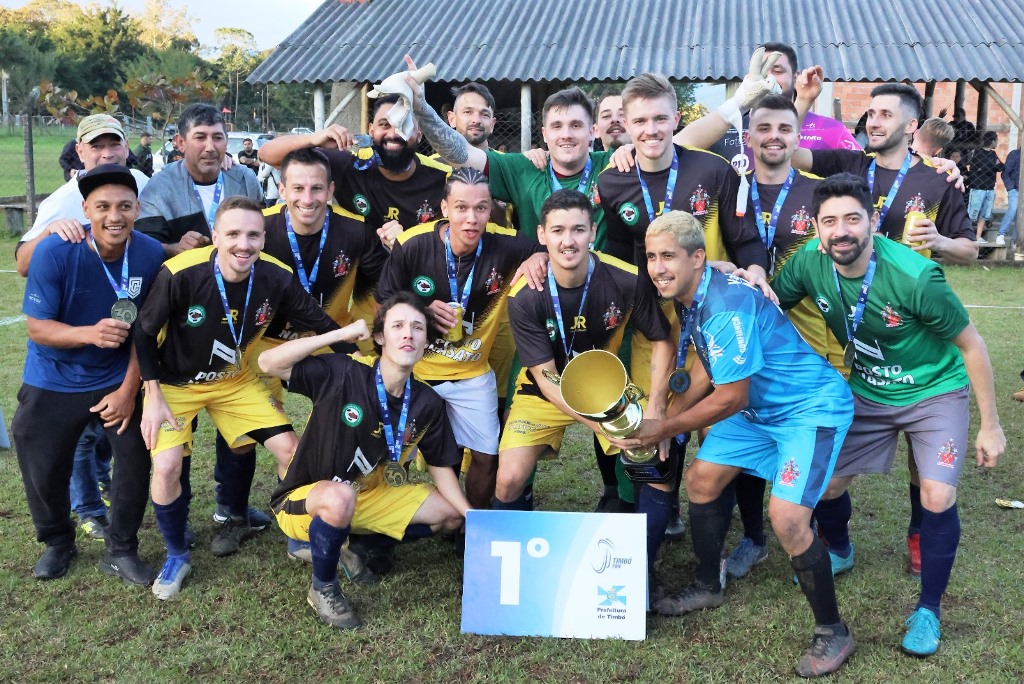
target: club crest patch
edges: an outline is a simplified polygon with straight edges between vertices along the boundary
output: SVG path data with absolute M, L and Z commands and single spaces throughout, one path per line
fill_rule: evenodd
M 267 298 L 264 303 L 257 309 L 254 322 L 257 327 L 265 325 L 272 316 L 272 309 Z
M 815 299 L 815 304 L 823 314 L 828 314 L 831 310 L 831 304 L 827 298 L 822 295 L 818 295 Z
M 435 284 L 428 276 L 416 276 L 412 282 L 412 289 L 418 294 L 425 297 L 434 294 L 435 290 Z
M 905 203 L 905 213 L 916 212 L 925 212 L 926 207 L 925 202 L 920 194 L 918 193 Z
M 610 305 L 603 315 L 606 330 L 613 330 L 619 323 L 621 321 L 622 313 L 621 309 L 616 306 L 614 302 L 611 302 Z
M 424 201 L 417 211 L 417 218 L 420 223 L 426 223 L 434 219 L 435 213 L 433 208 L 428 201 Z
M 356 427 L 362 422 L 363 416 L 363 412 L 362 408 L 355 404 L 349 403 L 342 408 L 341 417 L 344 423 L 350 427 Z
M 939 449 L 938 456 L 937 465 L 953 469 L 955 466 L 959 455 L 952 439 L 950 439 Z
M 346 256 L 343 250 L 339 252 L 332 265 L 332 271 L 335 278 L 339 278 L 344 277 L 348 274 L 351 262 L 350 258 Z
M 620 207 L 618 213 L 619 217 L 626 225 L 631 226 L 635 225 L 639 218 L 639 212 L 637 206 L 630 202 L 625 202 Z
M 369 214 L 371 207 L 369 200 L 365 196 L 360 193 L 358 193 L 353 196 L 353 205 L 357 212 L 364 217 Z
M 799 479 L 800 477 L 800 471 L 794 459 L 790 459 L 786 464 L 778 476 L 779 484 L 783 486 L 794 487 Z
M 811 218 L 805 207 L 801 207 L 800 210 L 793 214 L 791 218 L 791 233 L 795 235 L 802 236 L 807 235 L 811 225 Z
M 496 268 L 492 268 L 491 272 L 485 282 L 486 290 L 486 294 L 489 296 L 496 294 L 501 291 L 504 282 L 502 276 L 497 272 Z
M 188 308 L 186 315 L 186 321 L 189 326 L 193 327 L 197 327 L 205 321 L 206 317 L 206 310 L 200 305 L 194 305 Z
M 892 307 L 890 303 L 887 303 L 885 307 L 880 311 L 886 328 L 895 328 L 900 326 L 904 323 L 901 314 Z
M 689 198 L 691 213 L 694 216 L 699 218 L 707 215 L 710 201 L 710 194 L 699 184 L 691 194 Z

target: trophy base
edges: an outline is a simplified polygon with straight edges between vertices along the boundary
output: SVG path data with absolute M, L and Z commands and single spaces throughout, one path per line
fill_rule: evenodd
M 674 480 L 678 458 L 670 449 L 670 457 L 665 461 L 660 460 L 657 453 L 648 461 L 638 462 L 629 459 L 623 454 L 619 456 L 625 473 L 631 482 L 640 483 L 664 483 Z

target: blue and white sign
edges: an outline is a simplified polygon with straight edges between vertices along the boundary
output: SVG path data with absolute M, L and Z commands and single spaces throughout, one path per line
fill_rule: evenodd
M 647 587 L 646 515 L 470 510 L 467 516 L 462 620 L 461 631 L 479 634 L 641 640 L 645 639 Z

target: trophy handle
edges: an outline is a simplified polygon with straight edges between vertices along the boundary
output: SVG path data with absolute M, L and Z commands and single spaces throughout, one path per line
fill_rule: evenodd
M 547 369 L 541 370 L 545 378 L 557 386 L 560 386 L 561 378 L 558 374 L 554 372 Z
M 629 382 L 623 390 L 623 394 L 629 402 L 638 402 L 646 396 L 643 390 L 634 384 Z

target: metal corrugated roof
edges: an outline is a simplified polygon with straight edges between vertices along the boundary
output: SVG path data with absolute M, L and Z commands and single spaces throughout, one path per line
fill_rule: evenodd
M 909 3 L 900 0 L 592 0 L 560 3 L 540 0 L 327 0 L 252 73 L 249 82 L 376 82 L 403 67 L 402 57 L 407 51 L 420 63 L 435 62 L 439 80 L 576 81 L 625 80 L 643 71 L 657 71 L 677 80 L 720 81 L 742 78 L 752 49 L 770 39 L 794 45 L 802 65 L 820 63 L 830 81 L 946 80 L 1020 81 L 1024 38 L 1024 0 L 961 0 L 954 5 Z

